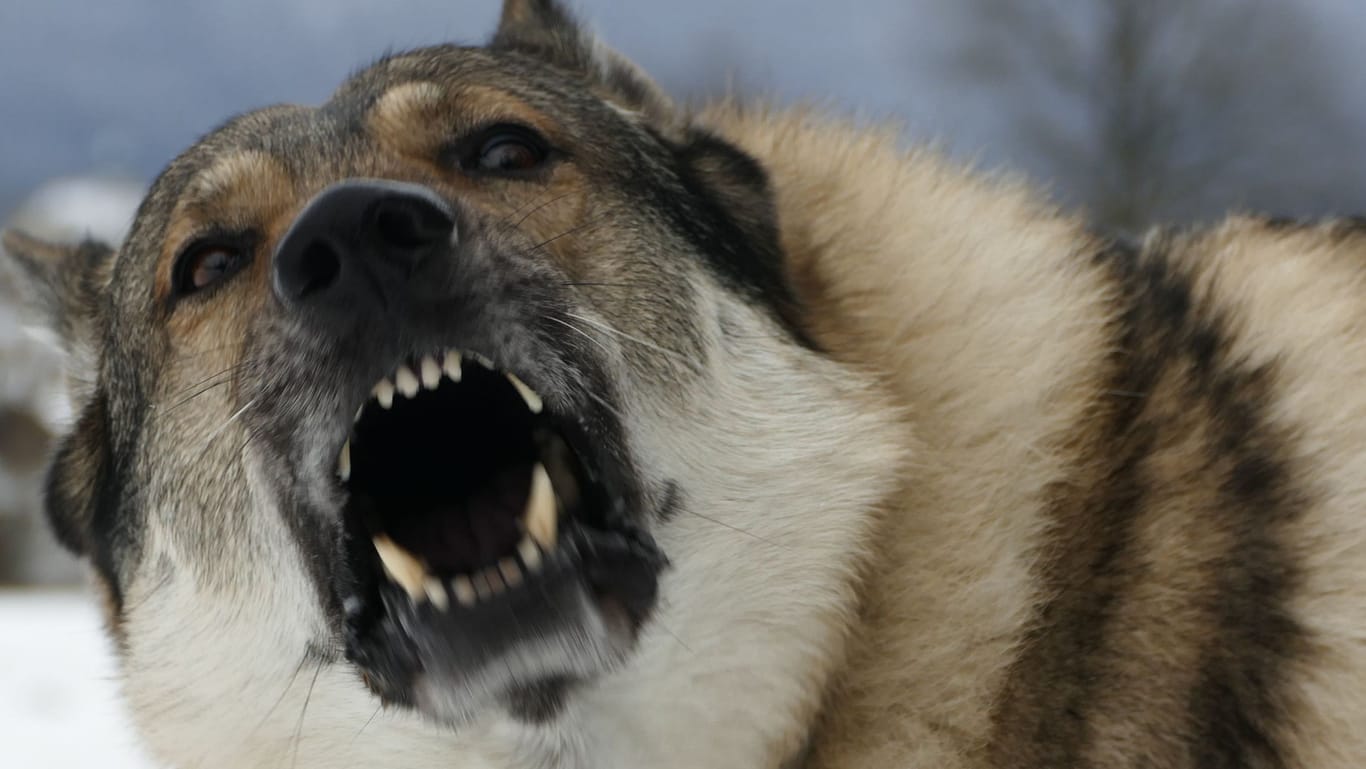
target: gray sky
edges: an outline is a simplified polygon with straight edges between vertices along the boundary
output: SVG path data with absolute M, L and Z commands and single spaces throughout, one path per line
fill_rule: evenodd
M 1113 194 L 1142 201 L 1164 217 L 1184 220 L 1233 206 L 1289 211 L 1366 210 L 1366 94 L 1356 75 L 1366 70 L 1366 4 L 1356 0 L 857 0 L 843 4 L 819 0 L 577 0 L 578 14 L 678 95 L 717 90 L 729 82 L 782 101 L 805 100 L 905 124 L 908 141 L 935 140 L 961 158 L 1025 171 L 1068 201 L 1088 203 Z M 273 102 L 319 102 L 349 72 L 389 50 L 450 40 L 477 43 L 490 34 L 497 11 L 497 0 L 238 0 L 209 3 L 157 0 L 20 0 L 0 9 L 0 169 L 0 214 L 47 178 L 93 172 L 147 179 L 177 151 L 234 112 Z M 1131 78 L 1115 77 L 1111 9 L 1137 3 L 1157 17 L 1142 31 L 1148 54 Z M 1145 125 L 1148 146 L 1120 173 L 1114 155 L 1114 116 Z M 1135 102 L 1115 106 L 1116 93 Z

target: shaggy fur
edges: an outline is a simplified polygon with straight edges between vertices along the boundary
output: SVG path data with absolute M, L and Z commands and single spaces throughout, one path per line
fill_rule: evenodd
M 460 767 L 572 769 L 939 769 L 957 767 L 1354 767 L 1366 762 L 1366 600 L 1366 396 L 1354 395 L 1366 372 L 1366 229 L 1353 222 L 1298 223 L 1242 218 L 1205 231 L 1154 233 L 1139 245 L 1103 240 L 1020 184 L 959 169 L 928 152 L 903 152 L 893 133 L 833 121 L 810 112 L 724 104 L 689 115 L 548 0 L 510 0 L 491 52 L 435 48 L 386 60 L 348 82 L 322 114 L 286 107 L 238 119 L 177 160 L 154 188 L 130 240 L 116 255 L 93 245 L 66 250 L 10 235 L 5 246 L 78 362 L 80 419 L 56 457 L 48 502 L 64 542 L 93 560 L 122 656 L 125 688 L 144 736 L 160 758 L 182 767 Z M 337 537 L 321 437 L 333 412 L 349 419 L 347 395 L 311 374 L 361 362 L 310 357 L 269 292 L 270 259 L 262 258 L 207 300 L 164 309 L 175 253 L 206 221 L 239 223 L 272 245 L 325 184 L 360 175 L 422 183 L 466 207 L 487 254 L 461 254 L 514 331 L 523 294 L 497 292 L 553 276 L 603 290 L 551 294 L 585 323 L 550 352 L 515 353 L 553 409 L 586 409 L 591 391 L 618 421 L 602 433 L 633 469 L 640 520 L 668 559 L 657 606 L 622 661 L 595 673 L 537 719 L 492 705 L 466 724 L 437 724 L 404 708 L 381 712 L 364 664 L 343 658 L 329 537 Z M 424 160 L 448 140 L 444 130 L 490 116 L 529 123 L 576 150 L 534 186 L 480 187 Z M 273 363 L 184 401 L 186 392 L 263 349 Z M 540 203 L 546 209 L 517 234 L 477 226 Z M 251 426 L 282 424 L 269 441 L 251 442 Z M 250 412 L 258 393 L 272 394 L 270 419 Z
M 970 175 L 925 152 L 900 152 L 892 135 L 849 127 L 810 114 L 738 109 L 728 104 L 703 118 L 764 162 L 774 180 L 788 257 L 816 339 L 841 359 L 877 373 L 906 414 L 917 457 L 877 535 L 850 659 L 833 688 L 813 744 L 812 767 L 1095 766 L 1356 766 L 1366 753 L 1353 713 L 1365 713 L 1366 521 L 1362 519 L 1366 399 L 1353 394 L 1366 369 L 1363 255 L 1366 231 L 1353 221 L 1294 223 L 1241 218 L 1202 232 L 1154 233 L 1138 248 L 1101 242 L 1017 183 Z

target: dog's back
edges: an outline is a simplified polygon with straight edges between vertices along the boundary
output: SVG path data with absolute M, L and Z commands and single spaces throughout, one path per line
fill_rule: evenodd
M 887 512 L 846 674 L 828 702 L 814 766 L 953 766 L 1359 766 L 1366 749 L 1358 724 L 1366 714 L 1366 519 L 1366 397 L 1359 384 L 1366 379 L 1366 230 L 1349 220 L 1305 225 L 1237 218 L 1209 231 L 1155 235 L 1135 246 L 1100 241 L 1011 183 L 970 177 L 929 156 L 902 154 L 891 139 L 798 116 L 724 109 L 711 118 L 773 170 L 788 253 L 817 338 L 839 356 L 877 372 L 904 408 L 917 448 L 903 488 Z

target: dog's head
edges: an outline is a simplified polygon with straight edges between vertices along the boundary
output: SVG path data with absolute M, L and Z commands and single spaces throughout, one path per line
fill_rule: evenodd
M 110 622 L 140 725 L 164 755 L 191 765 L 274 765 L 282 751 L 304 752 L 301 765 L 365 765 L 362 732 L 380 702 L 423 713 L 437 728 L 393 718 L 374 732 L 411 729 L 410 767 L 424 738 L 555 723 L 576 699 L 659 686 L 648 698 L 618 697 L 623 714 L 706 691 L 793 656 L 763 648 L 765 638 L 805 633 L 803 655 L 839 634 L 809 608 L 848 601 L 829 585 L 848 570 L 863 524 L 823 518 L 876 499 L 880 472 L 848 439 L 869 428 L 849 401 L 862 385 L 814 351 L 799 329 L 765 172 L 753 158 L 695 125 L 635 68 L 585 36 L 553 2 L 512 0 L 488 48 L 436 47 L 388 57 L 349 79 L 324 106 L 267 108 L 229 121 L 176 159 L 154 183 L 122 248 L 51 246 L 12 233 L 5 246 L 69 350 L 79 417 L 56 455 L 47 495 L 52 520 L 62 542 L 89 558 L 108 596 Z M 803 578 L 822 581 L 790 614 L 771 592 Z M 703 654 L 713 678 L 686 672 L 692 654 Z

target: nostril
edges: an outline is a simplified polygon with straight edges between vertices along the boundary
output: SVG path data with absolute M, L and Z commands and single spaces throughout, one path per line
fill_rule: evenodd
M 341 269 L 340 258 L 335 249 L 327 242 L 319 240 L 308 245 L 301 253 L 297 264 L 298 276 L 295 294 L 297 298 L 301 299 L 318 292 L 325 291 L 337 281 Z
M 359 295 L 378 299 L 380 305 L 387 304 L 386 293 L 404 291 L 403 283 L 413 277 L 428 257 L 438 250 L 455 246 L 456 219 L 453 207 L 432 190 L 411 184 L 381 180 L 356 179 L 335 183 L 312 197 L 276 245 L 273 287 L 279 298 L 288 304 L 306 304 L 338 310 L 354 310 L 350 305 Z
M 383 243 L 401 250 L 409 251 L 442 242 L 450 236 L 454 226 L 451 216 L 444 210 L 424 200 L 403 198 L 384 200 L 377 203 L 373 213 L 374 232 Z

